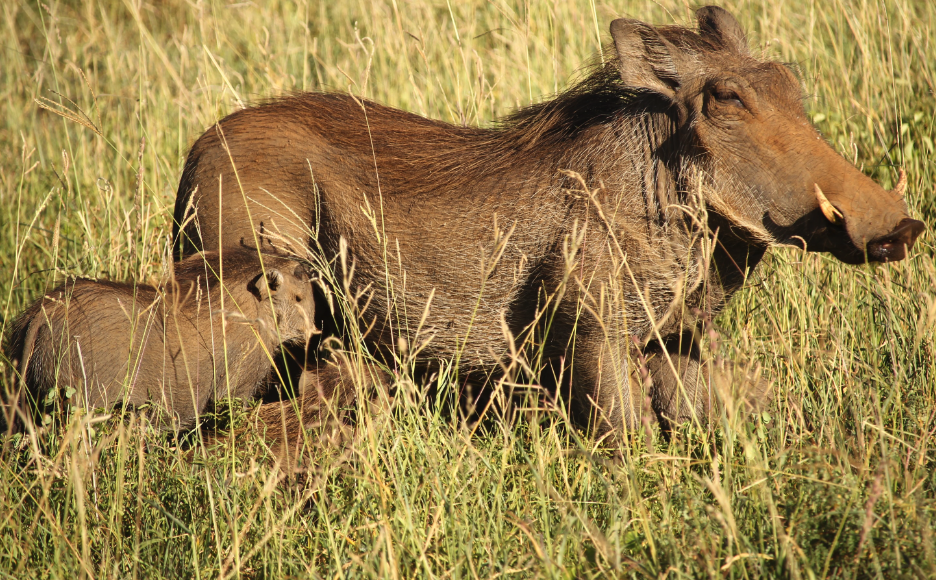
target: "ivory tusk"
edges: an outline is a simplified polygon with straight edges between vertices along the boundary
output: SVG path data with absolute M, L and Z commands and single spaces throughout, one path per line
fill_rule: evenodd
M 839 220 L 844 219 L 844 217 L 842 213 L 834 207 L 824 194 L 818 184 L 814 184 L 815 192 L 821 211 L 828 221 L 834 224 L 839 223 Z
M 896 186 L 890 191 L 894 194 L 899 197 L 904 197 L 906 191 L 907 181 L 907 177 L 905 172 L 902 167 L 899 171 L 899 177 Z

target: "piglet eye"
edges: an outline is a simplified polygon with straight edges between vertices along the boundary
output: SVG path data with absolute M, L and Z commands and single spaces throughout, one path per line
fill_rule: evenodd
M 296 295 L 295 299 L 297 303 L 302 301 L 302 296 L 298 295 Z

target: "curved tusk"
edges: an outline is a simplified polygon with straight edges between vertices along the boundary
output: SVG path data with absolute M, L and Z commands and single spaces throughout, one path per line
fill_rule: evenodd
M 898 197 L 904 197 L 906 190 L 907 182 L 907 178 L 906 173 L 902 167 L 899 171 L 899 178 L 896 186 L 890 191 Z
M 834 224 L 839 223 L 839 220 L 844 219 L 843 214 L 831 204 L 820 188 L 818 184 L 814 184 L 814 189 L 821 211 L 828 221 Z

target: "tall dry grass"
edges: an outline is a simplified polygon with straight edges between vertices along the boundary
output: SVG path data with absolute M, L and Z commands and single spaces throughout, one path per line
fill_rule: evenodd
M 710 432 L 686 427 L 667 442 L 652 430 L 630 433 L 616 460 L 555 414 L 529 409 L 517 421 L 493 421 L 474 432 L 404 379 L 392 411 L 361 420 L 352 445 L 322 452 L 305 479 L 285 482 L 263 457 L 262 441 L 248 440 L 190 461 L 179 445 L 141 427 L 137 419 L 105 422 L 79 414 L 32 437 L 3 438 L 0 459 L 0 574 L 12 577 L 495 577 L 913 577 L 936 576 L 936 460 L 936 272 L 932 234 L 926 233 L 905 263 L 847 268 L 827 256 L 775 249 L 718 321 L 711 356 L 760 361 L 780 392 L 768 423 L 722 417 Z M 146 280 L 159 278 L 169 265 L 170 212 L 187 146 L 217 118 L 247 103 L 294 90 L 345 90 L 449 122 L 484 125 L 514 108 L 554 94 L 598 48 L 614 15 L 631 15 L 654 23 L 689 22 L 692 5 L 685 2 L 435 1 L 253 2 L 94 0 L 86 2 L 3 2 L 0 139 L 0 326 L 6 334 L 12 317 L 64 275 Z M 850 0 L 727 1 L 763 54 L 798 66 L 814 122 L 839 151 L 888 187 L 900 165 L 910 174 L 909 202 L 914 216 L 936 225 L 934 94 L 936 6 L 929 2 Z M 3 387 L 13 383 L 10 361 L 0 359 Z M 450 388 L 444 372 L 437 387 Z

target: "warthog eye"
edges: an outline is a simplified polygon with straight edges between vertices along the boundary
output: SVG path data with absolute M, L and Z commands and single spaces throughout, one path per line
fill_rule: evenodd
M 303 299 L 301 295 L 296 295 L 295 299 L 297 303 L 300 302 L 302 302 L 302 298 Z
M 728 89 L 719 87 L 712 92 L 715 99 L 723 103 L 741 107 L 744 106 L 743 102 L 735 91 Z

